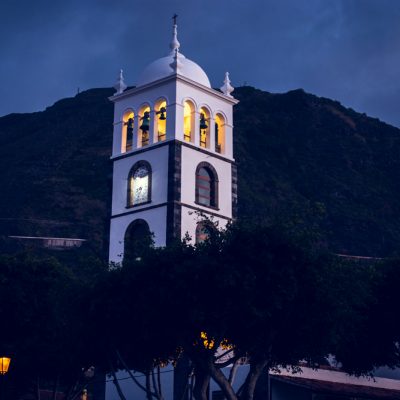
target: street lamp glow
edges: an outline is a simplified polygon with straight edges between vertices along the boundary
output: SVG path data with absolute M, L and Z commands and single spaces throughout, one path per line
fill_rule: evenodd
M 9 357 L 0 357 L 0 375 L 5 375 L 8 371 L 11 360 Z

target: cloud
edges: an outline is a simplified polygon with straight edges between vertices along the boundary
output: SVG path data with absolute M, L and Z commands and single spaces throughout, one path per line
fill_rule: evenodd
M 284 91 L 300 87 L 316 94 L 337 99 L 344 104 L 400 125 L 400 116 L 391 101 L 399 103 L 400 27 L 400 3 L 396 0 L 339 0 L 332 2 L 321 0 L 309 0 L 303 3 L 296 0 L 248 0 L 200 0 L 196 2 L 173 0 L 144 2 L 123 0 L 112 2 L 108 0 L 71 0 L 67 2 L 45 0 L 8 2 L 0 4 L 0 41 L 2 52 L 0 67 L 0 84 L 7 101 L 0 104 L 0 115 L 12 112 L 40 110 L 62 97 L 74 95 L 78 86 L 82 89 L 113 85 L 118 68 L 124 68 L 128 82 L 133 85 L 139 73 L 149 62 L 167 53 L 171 32 L 171 17 L 174 12 L 179 13 L 179 31 L 182 53 L 202 65 L 215 87 L 221 85 L 224 71 L 229 70 L 234 83 L 241 84 L 245 82 L 269 91 Z

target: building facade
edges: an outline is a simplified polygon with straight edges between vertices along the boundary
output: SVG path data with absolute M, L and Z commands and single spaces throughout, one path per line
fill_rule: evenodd
M 227 72 L 221 91 L 213 90 L 206 74 L 201 67 L 180 53 L 180 45 L 177 38 L 177 26 L 175 22 L 169 54 L 149 64 L 138 79 L 136 87 L 127 90 L 121 72 L 115 87 L 117 91 L 110 99 L 114 104 L 114 123 L 112 156 L 113 168 L 113 180 L 109 262 L 119 263 L 123 260 L 127 246 L 148 232 L 152 233 L 155 246 L 165 246 L 188 235 L 193 242 L 204 240 L 210 229 L 223 227 L 235 217 L 237 199 L 236 168 L 233 156 L 233 106 L 239 102 L 230 95 L 233 90 Z

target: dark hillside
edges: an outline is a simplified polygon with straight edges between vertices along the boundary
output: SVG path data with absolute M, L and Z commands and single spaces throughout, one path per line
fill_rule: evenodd
M 272 94 L 249 87 L 240 87 L 235 92 L 235 96 L 241 101 L 235 110 L 235 156 L 238 164 L 239 182 L 239 216 L 270 219 L 295 216 L 308 224 L 317 224 L 324 233 L 325 239 L 332 251 L 377 256 L 388 255 L 400 248 L 400 130 L 347 108 L 331 100 L 317 97 L 298 90 L 282 94 Z M 72 98 L 61 100 L 42 112 L 30 114 L 13 114 L 0 118 L 0 181 L 2 189 L 0 199 L 0 235 L 32 235 L 67 236 L 87 238 L 95 251 L 102 252 L 107 248 L 108 223 L 111 195 L 111 164 L 109 160 L 111 147 L 113 114 L 112 105 L 106 98 L 113 93 L 111 89 L 91 89 Z

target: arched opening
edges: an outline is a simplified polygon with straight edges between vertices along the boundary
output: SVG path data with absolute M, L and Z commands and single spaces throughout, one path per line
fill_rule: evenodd
M 224 117 L 220 114 L 215 115 L 215 151 L 218 153 L 224 153 L 225 151 L 225 121 Z
M 195 235 L 195 242 L 197 245 L 205 242 L 211 238 L 213 233 L 215 232 L 215 228 L 210 221 L 201 221 L 197 223 Z
M 184 141 L 189 142 L 194 142 L 194 115 L 195 108 L 192 102 L 188 101 L 184 101 Z
M 195 195 L 196 203 L 207 207 L 218 208 L 218 177 L 216 171 L 211 164 L 205 162 L 201 162 L 198 166 L 196 170 L 196 186 Z
M 121 152 L 124 153 L 131 150 L 133 146 L 133 139 L 134 117 L 134 113 L 132 110 L 128 110 L 124 113 L 123 117 L 122 136 L 122 145 Z
M 200 137 L 200 147 L 207 148 L 209 148 L 210 142 L 210 115 L 208 110 L 204 107 L 203 106 L 200 110 L 200 119 L 199 123 Z
M 157 140 L 158 142 L 166 140 L 166 136 L 167 108 L 167 104 L 165 100 L 162 100 L 158 101 L 155 108 L 156 112 L 156 118 Z
M 127 207 L 131 207 L 147 203 L 151 201 L 151 179 L 152 177 L 150 164 L 146 161 L 139 161 L 134 165 L 130 171 L 128 178 L 128 192 Z
M 139 143 L 140 147 L 146 146 L 149 144 L 150 118 L 150 108 L 147 104 L 140 109 L 139 113 L 140 123 L 139 128 L 140 132 L 139 134 L 140 138 L 139 139 Z
M 150 231 L 149 226 L 145 220 L 141 219 L 137 219 L 130 223 L 125 233 L 124 240 L 124 256 L 123 261 L 124 263 L 137 260 L 138 258 L 143 256 L 146 251 L 153 245 L 153 240 L 152 235 Z

